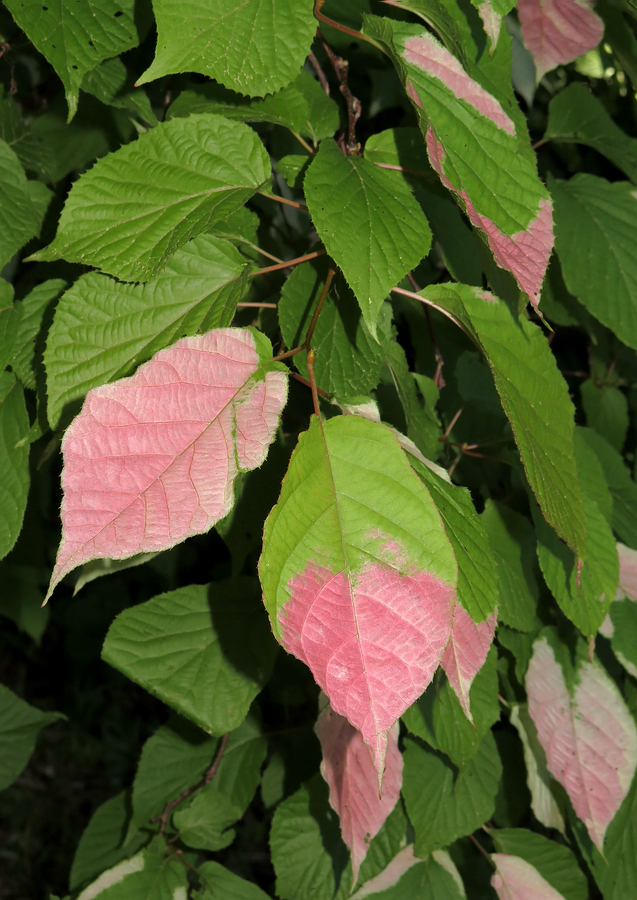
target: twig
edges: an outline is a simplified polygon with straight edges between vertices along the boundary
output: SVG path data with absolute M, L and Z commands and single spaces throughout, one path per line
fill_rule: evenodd
M 347 155 L 360 155 L 360 145 L 357 140 L 355 130 L 356 124 L 361 114 L 361 103 L 350 91 L 347 80 L 349 63 L 335 54 L 319 30 L 319 37 L 327 55 L 333 67 L 339 81 L 339 88 L 346 102 L 348 117 L 348 140 L 346 146 Z
M 319 407 L 318 393 L 313 364 L 315 359 L 315 353 L 313 349 L 309 349 L 307 352 L 307 361 L 308 371 L 310 378 L 310 385 L 312 394 L 314 409 L 317 418 L 321 419 L 320 406 Z
M 425 305 L 435 309 L 447 317 L 463 331 L 476 345 L 481 352 L 484 352 L 482 348 L 477 342 L 475 338 L 460 319 L 459 319 L 443 307 L 438 305 L 433 301 L 417 293 L 397 287 L 393 287 L 390 291 L 417 300 Z
M 330 289 L 335 273 L 335 269 L 331 266 L 328 271 L 325 283 L 308 329 L 302 347 L 309 352 L 311 341 L 316 324 L 326 297 Z
M 330 94 L 330 89 L 328 80 L 320 64 L 314 54 L 311 51 L 308 55 L 308 59 L 314 70 L 323 89 L 328 97 Z M 317 30 L 317 37 L 318 35 L 318 28 Z
M 550 139 L 546 138 L 543 138 L 538 141 L 532 145 L 532 150 L 535 150 L 546 143 L 548 143 Z
M 195 785 L 183 791 L 181 795 L 173 800 L 167 802 L 162 813 L 152 819 L 151 822 L 160 822 L 159 836 L 162 836 L 165 830 L 168 818 L 172 810 L 184 800 L 191 796 L 195 792 L 209 783 L 215 775 L 225 750 L 229 734 L 225 733 L 221 740 L 218 752 L 212 764 L 206 773 L 203 779 Z
M 492 866 L 496 867 L 493 861 L 487 852 L 473 835 L 469 835 L 470 839 L 489 862 Z
M 340 31 L 353 37 L 364 41 L 371 44 L 383 52 L 385 52 L 382 47 L 377 41 L 370 37 L 347 27 L 325 16 L 321 11 L 324 4 L 324 0 L 315 0 L 314 13 L 315 17 L 321 21 Z
M 311 382 L 299 374 L 295 372 L 291 372 L 290 374 L 293 378 L 301 383 L 307 387 L 312 387 Z M 316 387 L 317 393 L 329 400 L 332 396 L 328 392 L 317 386 Z
M 268 199 L 270 199 L 285 205 L 293 207 L 302 211 L 308 212 L 308 208 L 305 204 L 294 201 L 275 194 L 270 194 L 260 191 L 260 195 Z
M 434 326 L 429 308 L 425 305 L 425 313 L 434 351 L 436 363 L 436 368 L 433 380 L 439 390 L 445 387 L 446 383 L 442 374 L 442 370 L 444 365 L 444 359 L 437 342 Z M 412 273 L 408 273 L 408 278 L 417 293 L 420 289 L 415 280 Z
M 318 257 L 324 255 L 326 251 L 324 250 L 319 250 L 288 261 L 282 261 L 273 266 L 258 269 L 257 271 L 250 273 L 248 277 L 253 277 L 294 266 Z
M 290 131 L 293 135 L 301 144 L 304 148 L 309 154 L 314 155 L 316 151 L 303 139 L 301 135 L 294 131 Z

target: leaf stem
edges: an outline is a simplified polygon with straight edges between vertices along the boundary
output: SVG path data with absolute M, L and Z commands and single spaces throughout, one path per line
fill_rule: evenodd
M 237 308 L 265 308 L 274 309 L 278 308 L 276 303 L 245 302 L 237 302 Z
M 440 306 L 433 301 L 428 299 L 420 294 L 397 287 L 393 287 L 390 291 L 416 300 L 438 311 L 449 319 L 455 324 L 475 343 L 475 339 L 463 323 L 455 316 L 443 307 Z
M 330 88 L 328 80 L 320 64 L 314 54 L 311 51 L 308 55 L 308 59 L 314 70 L 323 89 L 327 96 L 330 96 Z M 319 31 L 317 27 L 317 36 L 319 35 Z
M 248 277 L 253 277 L 294 266 L 318 257 L 324 255 L 326 251 L 324 250 L 319 250 L 288 261 L 282 261 L 273 266 L 258 269 L 258 270 L 249 274 Z
M 313 333 L 326 297 L 330 289 L 335 273 L 335 269 L 331 266 L 328 271 L 325 283 L 304 340 L 302 347 L 309 352 Z
M 292 135 L 298 140 L 307 152 L 313 156 L 316 152 L 302 137 L 301 135 L 294 131 L 291 131 Z
M 445 387 L 445 381 L 442 372 L 444 364 L 444 359 L 437 342 L 435 331 L 429 307 L 425 305 L 425 313 L 428 327 L 433 347 L 436 364 L 436 368 L 433 380 L 439 390 Z M 408 278 L 417 293 L 420 289 L 412 274 L 408 272 Z
M 332 27 L 337 30 L 356 38 L 371 44 L 384 53 L 383 47 L 374 39 L 355 30 L 349 28 L 324 15 L 321 11 L 324 4 L 324 0 L 315 0 L 314 13 L 315 17 L 320 21 Z
M 292 372 L 290 374 L 293 378 L 301 383 L 307 387 L 311 387 L 312 386 L 310 381 L 299 374 L 300 373 Z M 328 392 L 317 386 L 316 387 L 317 393 L 329 400 L 331 399 L 331 395 Z
M 305 212 L 308 212 L 308 208 L 305 204 L 285 198 L 279 195 L 270 194 L 260 191 L 260 195 L 268 199 L 273 200 L 282 204 L 287 205 Z
M 320 421 L 321 419 L 321 415 L 318 397 L 318 391 L 315 377 L 314 368 L 315 353 L 313 349 L 309 349 L 307 352 L 307 361 L 308 371 L 310 378 L 310 384 L 315 414 Z

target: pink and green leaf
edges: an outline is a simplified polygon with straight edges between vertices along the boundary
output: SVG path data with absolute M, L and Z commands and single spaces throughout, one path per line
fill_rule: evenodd
M 596 47 L 602 39 L 604 32 L 604 23 L 586 0 L 519 0 L 517 8 L 520 21 L 524 44 L 534 58 L 538 81 L 547 72 L 559 65 L 567 64 Z
M 469 693 L 473 680 L 484 664 L 493 639 L 497 622 L 497 610 L 490 614 L 486 620 L 477 624 L 459 602 L 454 605 L 451 636 L 441 662 L 450 683 L 468 719 L 473 722 L 470 708 Z
M 546 881 L 534 866 L 519 857 L 506 854 L 494 853 L 491 857 L 496 866 L 496 870 L 491 879 L 491 884 L 498 896 L 499 900 L 564 900 L 564 896 Z

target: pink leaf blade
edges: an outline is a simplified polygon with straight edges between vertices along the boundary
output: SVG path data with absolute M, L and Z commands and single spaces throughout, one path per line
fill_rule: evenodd
M 576 813 L 586 826 L 592 840 L 602 854 L 606 830 L 626 795 L 637 765 L 637 728 L 617 688 L 598 663 L 583 662 L 579 667 L 573 697 L 569 695 L 562 670 L 547 640 L 543 638 L 536 642 L 526 678 L 530 714 L 536 726 L 540 742 L 545 752 L 549 771 L 565 788 Z
M 637 551 L 617 541 L 617 548 L 619 560 L 619 580 L 618 595 L 623 596 L 637 602 Z
M 544 74 L 557 66 L 569 63 L 597 46 L 602 39 L 604 31 L 603 21 L 592 9 L 590 4 L 584 0 L 519 0 L 518 7 L 522 36 L 525 46 L 534 57 L 538 82 Z
M 351 853 L 353 875 L 352 886 L 356 884 L 361 865 L 367 853 L 371 839 L 378 833 L 398 801 L 402 784 L 403 759 L 397 744 L 399 728 L 396 722 L 388 733 L 386 763 L 382 793 L 378 789 L 377 775 L 372 753 L 360 734 L 344 717 L 339 715 L 327 704 L 318 718 L 315 729 L 321 744 L 323 756 L 321 772 L 329 787 L 330 804 L 339 816 L 343 839 Z
M 48 594 L 71 569 L 96 558 L 123 559 L 139 553 L 161 551 L 210 528 L 232 507 L 234 479 L 238 471 L 254 468 L 263 462 L 287 397 L 287 378 L 283 371 L 264 365 L 250 330 L 228 328 L 181 340 L 156 354 L 132 376 L 89 391 L 82 409 L 68 429 L 63 440 L 62 509 L 63 535 Z
M 497 622 L 497 609 L 482 622 L 476 623 L 460 604 L 456 603 L 454 607 L 451 635 L 443 656 L 441 664 L 457 697 L 469 721 L 473 721 L 470 710 L 469 693 L 473 680 L 484 664 L 493 639 Z
M 564 896 L 548 883 L 533 865 L 519 857 L 495 852 L 491 857 L 496 866 L 496 870 L 491 879 L 491 884 L 498 895 L 499 900 L 565 900 Z

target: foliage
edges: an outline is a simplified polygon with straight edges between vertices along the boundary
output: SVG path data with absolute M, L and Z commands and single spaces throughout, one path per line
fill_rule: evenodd
M 226 900 L 383 898 L 627 899 L 637 876 L 637 486 L 634 479 L 637 439 L 637 18 L 633 4 L 564 0 L 350 0 L 216 0 L 46 0 L 48 6 L 7 0 L 0 12 L 0 609 L 5 663 L 0 687 L 1 809 L 5 820 L 3 897 Z

